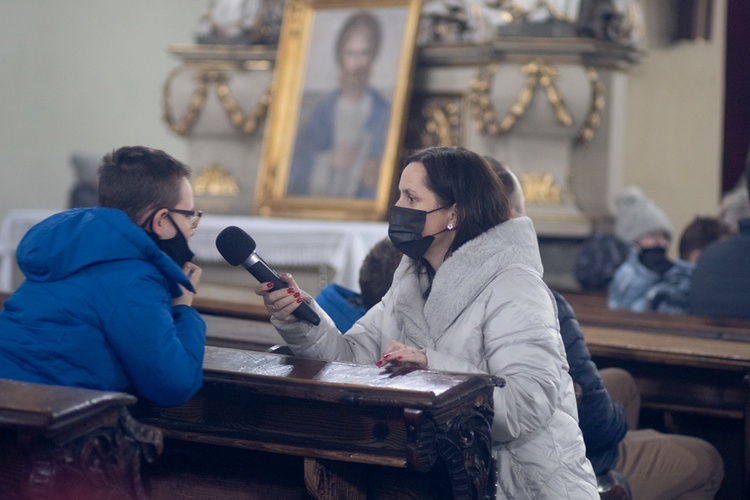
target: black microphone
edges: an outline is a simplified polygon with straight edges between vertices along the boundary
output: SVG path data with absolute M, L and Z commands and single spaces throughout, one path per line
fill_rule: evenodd
M 247 233 L 237 226 L 229 226 L 222 230 L 216 238 L 216 246 L 221 255 L 230 265 L 235 266 L 241 265 L 261 283 L 270 282 L 275 285 L 271 291 L 289 287 L 286 283 L 282 281 L 278 274 L 274 271 L 255 253 L 256 243 Z M 298 318 L 314 325 L 319 325 L 321 319 L 317 314 L 306 302 L 302 301 L 298 308 L 291 313 Z

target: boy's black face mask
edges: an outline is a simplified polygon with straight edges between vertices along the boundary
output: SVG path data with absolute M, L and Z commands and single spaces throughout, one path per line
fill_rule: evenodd
M 176 229 L 177 233 L 173 238 L 167 239 L 160 239 L 154 232 L 147 232 L 158 247 L 177 263 L 181 269 L 186 262 L 192 261 L 194 254 L 189 248 L 187 240 L 182 232 L 171 217 L 167 215 L 170 221 Z M 148 221 L 149 225 L 153 217 L 153 215 Z
M 649 269 L 660 274 L 665 272 L 672 267 L 673 263 L 669 259 L 666 254 L 666 248 L 655 247 L 641 250 L 639 257 L 640 262 Z

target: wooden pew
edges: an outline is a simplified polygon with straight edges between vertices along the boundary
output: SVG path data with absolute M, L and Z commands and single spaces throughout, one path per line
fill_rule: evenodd
M 593 357 L 600 368 L 617 366 L 628 370 L 634 377 L 641 391 L 642 407 L 646 412 L 659 413 L 670 419 L 673 415 L 713 419 L 720 426 L 722 421 L 738 423 L 737 440 L 743 443 L 736 451 L 733 446 L 714 442 L 725 457 L 727 489 L 748 489 L 750 484 L 750 400 L 747 377 L 750 372 L 750 321 L 746 320 L 610 310 L 606 303 L 606 295 L 568 292 L 563 294 L 573 307 Z M 244 348 L 268 348 L 273 343 L 284 343 L 266 323 L 268 314 L 260 301 L 243 296 L 242 300 L 209 302 L 208 343 Z M 214 314 L 226 315 L 239 322 L 234 329 L 221 328 Z M 684 429 L 669 419 L 670 431 L 691 433 L 692 429 Z
M 204 367 L 204 386 L 194 398 L 179 408 L 160 408 L 143 402 L 136 413 L 139 421 L 160 428 L 167 439 L 166 451 L 152 477 L 155 498 L 167 498 L 201 483 L 201 478 L 191 477 L 184 467 L 170 466 L 170 461 L 202 463 L 204 468 L 217 461 L 223 465 L 212 468 L 213 495 L 225 498 L 240 498 L 259 488 L 268 469 L 256 469 L 266 461 L 276 463 L 272 477 L 265 479 L 265 488 L 280 492 L 283 482 L 294 486 L 282 497 L 347 498 L 494 498 L 495 472 L 491 451 L 492 389 L 499 381 L 485 376 L 424 371 L 397 373 L 371 366 L 313 360 L 281 355 L 207 346 Z M 249 463 L 238 472 L 231 464 Z M 173 446 L 180 451 L 176 458 L 169 455 Z
M 581 324 L 612 327 L 620 326 L 635 330 L 662 333 L 678 334 L 686 336 L 712 339 L 745 341 L 750 342 L 750 319 L 668 314 L 649 312 L 637 313 L 630 311 L 608 309 L 605 294 L 593 294 L 566 292 L 562 294 L 573 308 L 578 319 Z
M 157 429 L 139 423 L 132 419 L 126 408 L 137 401 L 135 397 L 122 393 L 97 391 L 0 379 L 0 497 L 16 499 L 147 499 L 148 495 L 141 476 L 141 463 L 154 461 L 162 451 L 162 436 Z
M 262 298 L 252 293 L 244 293 L 235 300 L 219 299 L 208 296 L 204 296 L 199 293 L 194 300 L 194 307 L 202 313 L 207 314 L 235 318 L 263 321 L 270 321 L 270 315 L 263 304 Z
M 266 351 L 275 346 L 286 345 L 284 340 L 269 321 L 253 320 L 221 316 L 219 315 L 201 313 L 207 325 L 206 344 L 219 347 L 227 347 L 261 352 Z
M 628 370 L 633 376 L 640 390 L 642 407 L 645 411 L 662 414 L 673 432 L 704 433 L 703 437 L 713 441 L 724 457 L 726 490 L 730 490 L 726 499 L 750 492 L 750 320 L 608 310 L 605 295 L 562 293 L 575 311 L 591 354 L 599 368 L 618 367 Z M 675 420 L 709 423 L 719 432 L 712 433 L 696 428 L 689 429 Z M 737 444 L 729 436 L 737 432 Z

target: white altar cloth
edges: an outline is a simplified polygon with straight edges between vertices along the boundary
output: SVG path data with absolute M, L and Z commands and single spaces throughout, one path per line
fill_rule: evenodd
M 386 237 L 388 224 L 384 222 L 329 221 L 240 216 L 204 215 L 190 243 L 197 262 L 215 263 L 224 261 L 215 245 L 216 237 L 221 230 L 229 226 L 236 226 L 246 231 L 255 241 L 257 254 L 271 266 L 281 272 L 287 266 L 304 267 L 317 267 L 326 266 L 334 271 L 333 281 L 359 292 L 358 276 L 361 262 L 369 251 L 377 242 Z M 8 293 L 13 291 L 13 271 L 15 263 L 15 252 L 18 244 L 25 234 L 33 225 L 57 211 L 24 209 L 11 210 L 0 225 L 0 291 Z

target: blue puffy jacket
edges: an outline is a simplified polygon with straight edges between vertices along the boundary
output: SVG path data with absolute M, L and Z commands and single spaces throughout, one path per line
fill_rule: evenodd
M 679 259 L 672 261 L 672 266 L 667 270 L 661 273 L 651 270 L 640 261 L 637 252 L 631 249 L 630 253 L 623 263 L 618 267 L 608 289 L 608 307 L 612 309 L 621 309 L 639 312 L 653 311 L 674 314 L 689 314 L 689 301 L 690 287 L 695 264 Z
M 334 322 L 341 333 L 345 333 L 352 327 L 355 322 L 365 314 L 367 310 L 362 304 L 362 300 L 361 295 L 340 285 L 334 284 L 327 284 L 315 298 L 316 302 L 324 309 Z
M 135 393 L 163 406 L 179 405 L 190 398 L 202 385 L 202 365 L 205 341 L 205 323 L 196 310 L 184 305 L 172 307 L 172 298 L 181 294 L 179 284 L 191 290 L 192 285 L 177 264 L 156 246 L 144 230 L 138 227 L 120 210 L 96 207 L 70 210 L 56 214 L 34 226 L 24 237 L 17 250 L 18 263 L 26 279 L 6 302 L 0 314 L 0 377 L 32 382 Z

